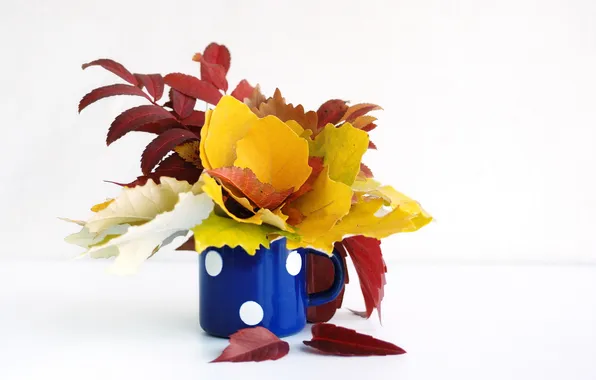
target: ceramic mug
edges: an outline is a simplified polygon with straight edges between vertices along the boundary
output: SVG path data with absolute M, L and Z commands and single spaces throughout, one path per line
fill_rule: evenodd
M 306 326 L 306 309 L 310 306 L 317 306 L 334 300 L 340 294 L 344 281 L 344 270 L 343 261 L 339 253 L 334 251 L 332 256 L 310 248 L 301 248 L 289 251 L 286 246 L 286 239 L 282 238 L 272 242 L 268 249 L 261 246 L 253 257 L 240 247 L 208 248 L 199 255 L 199 303 L 200 324 L 203 330 L 213 336 L 226 337 L 243 328 L 258 326 L 264 326 L 278 336 L 287 336 L 301 331 Z M 334 268 L 334 282 L 328 290 L 308 295 L 306 287 L 306 254 L 313 254 L 327 257 L 332 261 Z

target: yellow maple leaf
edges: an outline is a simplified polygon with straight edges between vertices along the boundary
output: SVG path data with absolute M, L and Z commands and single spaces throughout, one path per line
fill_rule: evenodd
M 310 144 L 310 156 L 324 157 L 324 164 L 329 167 L 329 175 L 331 179 L 342 182 L 348 186 L 352 185 L 360 170 L 360 165 L 363 154 L 367 151 L 368 145 L 368 133 L 355 128 L 349 123 L 344 123 L 341 127 L 337 128 L 331 124 L 327 125 Z
M 305 111 L 302 105 L 293 106 L 292 103 L 288 104 L 281 94 L 280 90 L 276 89 L 273 97 L 269 98 L 266 102 L 262 103 L 257 107 L 252 108 L 256 115 L 260 117 L 271 115 L 275 116 L 284 122 L 291 120 L 298 122 L 303 128 L 314 132 L 317 131 L 318 118 L 316 112 L 312 111 L 305 112 Z
M 335 181 L 329 178 L 329 168 L 325 167 L 314 183 L 312 190 L 295 200 L 291 205 L 295 208 L 304 216 L 304 220 L 296 226 L 300 235 L 303 236 L 303 240 L 310 241 L 326 233 L 345 215 L 349 212 L 351 203 L 352 189 L 343 183 Z
M 308 164 L 308 142 L 297 135 L 290 127 L 274 116 L 267 116 L 254 122 L 244 137 L 236 145 L 237 157 L 233 165 L 237 167 L 251 169 L 261 182 L 271 184 L 276 190 L 281 191 L 289 189 L 297 190 L 304 183 L 313 169 Z
M 200 253 L 210 247 L 215 247 L 220 248 L 224 246 L 235 247 L 241 246 L 250 255 L 254 255 L 261 246 L 268 248 L 270 247 L 268 235 L 278 235 L 283 233 L 272 226 L 266 225 L 259 225 L 247 223 L 239 223 L 235 220 L 220 216 L 213 213 L 200 224 L 191 229 L 194 234 L 196 251 Z
M 236 143 L 246 135 L 252 125 L 258 118 L 245 104 L 230 96 L 223 96 L 215 108 L 211 112 L 207 112 L 205 123 L 201 130 L 200 153 L 203 165 L 206 169 L 210 169 L 231 166 L 236 158 Z

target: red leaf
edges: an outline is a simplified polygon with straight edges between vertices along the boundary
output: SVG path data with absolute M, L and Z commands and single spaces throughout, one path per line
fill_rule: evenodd
M 193 57 L 193 61 L 200 62 L 201 68 L 201 78 L 213 84 L 217 88 L 223 90 L 225 93 L 228 89 L 228 83 L 226 77 L 226 71 L 222 65 L 215 63 L 211 63 L 205 60 L 203 55 L 197 52 Z
M 143 174 L 147 175 L 163 157 L 178 145 L 186 141 L 199 139 L 199 137 L 194 133 L 185 129 L 177 128 L 168 130 L 161 134 L 148 144 L 142 155 L 141 162 L 141 169 Z
M 181 120 L 181 123 L 186 126 L 192 126 L 201 127 L 204 125 L 205 119 L 205 112 L 201 111 L 192 111 L 192 113 L 187 117 Z
M 175 249 L 178 251 L 195 251 L 196 249 L 194 236 L 191 236 L 188 240 L 177 248 Z
M 80 112 L 89 105 L 103 98 L 120 95 L 129 95 L 142 96 L 151 101 L 148 95 L 143 92 L 142 90 L 137 87 L 126 84 L 116 84 L 97 88 L 93 90 L 82 98 L 79 104 L 79 112 Z
M 381 110 L 382 108 L 378 105 L 366 103 L 362 103 L 360 104 L 356 104 L 349 107 L 342 119 L 346 121 L 351 123 L 357 118 L 366 114 L 371 111 L 376 110 Z
M 173 106 L 174 111 L 177 113 L 180 118 L 185 118 L 191 115 L 192 112 L 196 103 L 196 99 L 188 96 L 172 88 L 170 95 Z
M 234 90 L 232 91 L 231 96 L 232 96 L 241 101 L 244 101 L 245 98 L 249 98 L 253 95 L 254 87 L 249 84 L 247 80 L 243 80 L 238 83 L 238 84 Z
M 287 355 L 289 351 L 289 344 L 281 340 L 271 332 L 264 327 L 259 326 L 251 328 L 246 328 L 238 331 L 230 336 L 230 343 L 224 350 L 221 355 L 211 362 L 246 362 L 250 361 L 259 362 L 267 360 L 277 360 Z
M 333 282 L 334 268 L 331 261 L 321 256 L 311 255 L 307 255 L 307 290 L 308 294 L 323 291 L 330 288 Z M 307 312 L 307 320 L 311 323 L 326 322 L 330 320 L 343 303 L 344 287 L 338 297 L 334 300 L 328 303 L 318 306 L 308 307 Z M 344 264 L 344 268 L 347 268 L 346 263 L 346 258 L 347 254 L 344 248 L 340 243 L 336 243 L 335 247 L 342 257 Z M 350 281 L 346 271 L 345 280 L 346 285 Z
M 384 295 L 384 291 L 386 267 L 383 259 L 379 240 L 363 236 L 353 236 L 344 239 L 342 243 L 346 249 L 355 267 L 360 283 L 362 293 L 364 298 L 366 309 L 365 317 L 369 318 L 374 308 L 378 311 L 380 321 L 381 319 L 381 303 Z
M 222 97 L 222 95 L 217 88 L 208 82 L 189 75 L 178 73 L 170 73 L 164 79 L 166 84 L 188 96 L 205 101 L 210 104 L 216 105 Z
M 82 65 L 83 70 L 91 66 L 100 66 L 109 71 L 115 74 L 124 80 L 131 84 L 136 86 L 139 84 L 137 80 L 134 75 L 129 72 L 123 65 L 110 59 L 99 59 Z
M 369 335 L 359 333 L 354 330 L 326 323 L 321 323 L 312 326 L 313 339 L 309 341 L 303 341 L 304 344 L 317 350 L 323 353 L 342 356 L 354 356 L 393 355 L 406 354 L 405 350 L 391 343 L 377 339 Z
M 163 77 L 159 74 L 134 74 L 138 81 L 140 85 L 144 86 L 152 97 L 153 97 L 154 101 L 158 101 L 163 96 L 164 88 L 164 82 Z
M 377 148 L 375 144 L 371 141 L 369 139 L 368 149 L 374 149 L 376 150 Z
M 112 123 L 107 135 L 107 145 L 109 145 L 127 133 L 132 131 L 139 130 L 142 126 L 160 121 L 166 119 L 171 119 L 175 121 L 174 116 L 169 112 L 161 107 L 156 105 L 142 105 L 144 106 L 135 107 L 125 111 L 117 117 Z
M 333 99 L 326 102 L 321 105 L 317 111 L 318 121 L 318 127 L 320 128 L 324 127 L 327 123 L 335 124 L 339 122 L 349 108 L 345 101 L 337 99 Z
M 294 189 L 289 189 L 279 192 L 270 184 L 261 182 L 256 176 L 253 171 L 248 168 L 240 168 L 232 166 L 209 170 L 207 173 L 227 184 L 232 186 L 245 196 L 260 208 L 275 209 L 285 201 Z
M 174 178 L 181 181 L 186 181 L 192 184 L 196 183 L 201 175 L 202 169 L 198 168 L 194 165 L 183 160 L 177 153 L 173 153 L 162 161 L 153 172 L 148 175 L 139 177 L 134 181 L 126 184 L 111 182 L 123 186 L 132 187 L 144 185 L 151 178 L 155 183 L 159 184 L 162 176 Z M 194 243 L 194 237 L 193 240 L 193 245 Z
M 175 128 L 183 128 L 183 125 L 175 119 L 162 119 L 164 120 L 159 120 L 153 123 L 145 124 L 134 130 L 140 132 L 145 132 L 155 134 L 160 134 L 170 129 Z
M 374 123 L 370 123 L 362 128 L 361 129 L 366 132 L 369 132 L 376 128 L 378 126 Z
M 368 166 L 363 163 L 361 163 L 360 166 L 360 171 L 364 176 L 366 178 L 372 178 L 373 176 L 373 174 L 371 170 Z
M 220 45 L 216 43 L 210 43 L 206 48 L 203 54 L 204 60 L 210 63 L 217 64 L 222 66 L 226 74 L 229 70 L 231 62 L 231 58 L 229 50 L 224 45 Z M 201 72 L 202 77 L 204 72 Z
M 309 157 L 308 162 L 309 165 L 312 169 L 311 173 L 303 185 L 287 199 L 288 203 L 298 198 L 303 195 L 312 190 L 315 182 L 319 175 L 323 169 L 323 157 Z

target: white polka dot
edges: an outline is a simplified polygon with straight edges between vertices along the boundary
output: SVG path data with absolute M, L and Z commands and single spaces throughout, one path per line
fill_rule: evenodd
M 212 250 L 207 253 L 205 259 L 205 268 L 207 272 L 210 276 L 214 277 L 221 273 L 223 266 L 223 261 L 221 255 L 217 252 Z
M 252 326 L 256 325 L 262 321 L 264 314 L 262 307 L 256 302 L 252 301 L 247 301 L 241 305 L 239 312 L 240 317 L 243 322 L 247 325 Z
M 293 251 L 288 254 L 288 256 L 286 260 L 286 268 L 289 274 L 293 276 L 295 276 L 300 273 L 300 272 L 302 265 L 302 260 L 300 255 L 297 251 Z

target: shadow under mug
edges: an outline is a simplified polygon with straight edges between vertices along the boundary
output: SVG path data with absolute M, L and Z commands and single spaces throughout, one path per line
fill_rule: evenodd
M 291 335 L 300 331 L 306 326 L 306 309 L 310 306 L 316 306 L 330 302 L 338 296 L 343 286 L 345 269 L 341 257 L 335 250 L 331 256 L 311 248 L 301 248 L 289 251 L 286 246 L 286 239 L 282 238 L 272 242 L 268 249 L 261 246 L 253 257 L 240 247 L 208 248 L 199 255 L 199 311 L 201 328 L 207 333 L 214 336 L 226 337 L 243 328 L 258 326 L 263 326 L 280 337 Z M 306 287 L 307 253 L 327 257 L 332 261 L 334 268 L 334 282 L 328 290 L 308 295 Z

